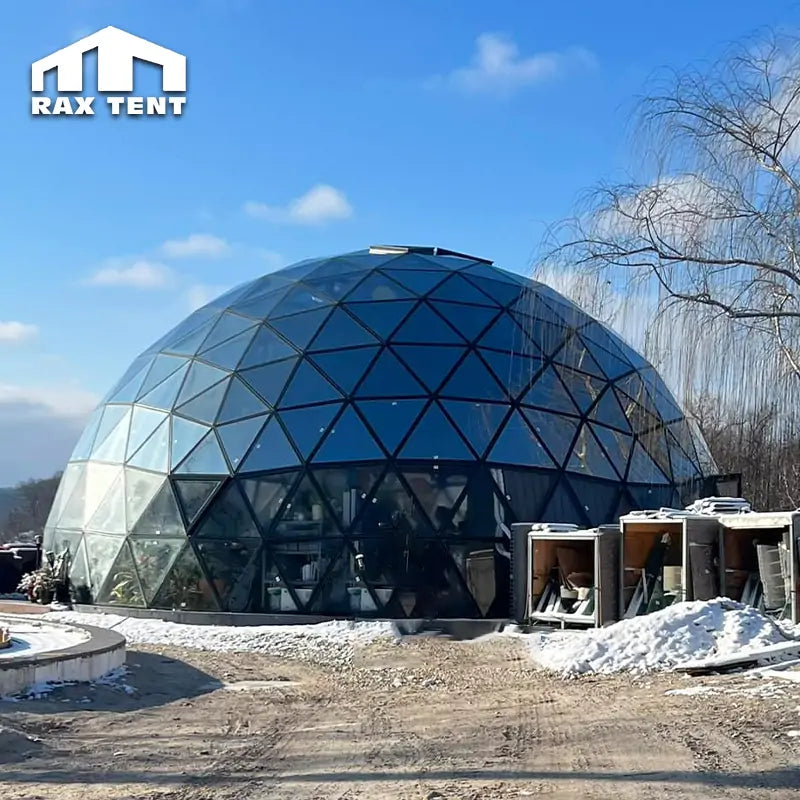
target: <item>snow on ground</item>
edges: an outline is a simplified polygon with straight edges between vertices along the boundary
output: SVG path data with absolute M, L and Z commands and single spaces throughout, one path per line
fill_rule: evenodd
M 561 632 L 533 635 L 530 642 L 533 659 L 543 667 L 567 675 L 629 671 L 666 670 L 685 663 L 711 657 L 731 656 L 742 651 L 752 651 L 790 641 L 788 633 L 754 608 L 721 598 L 711 601 L 678 603 L 658 612 L 621 621 L 608 627 L 577 632 Z
M 5 660 L 32 656 L 42 653 L 60 650 L 71 647 L 87 640 L 89 636 L 86 632 L 76 628 L 67 628 L 60 626 L 44 624 L 38 619 L 34 620 L 20 616 L 0 616 L 0 625 L 9 629 L 12 643 L 10 648 L 0 649 L 0 663 Z
M 254 652 L 308 662 L 341 665 L 351 662 L 356 648 L 381 638 L 396 638 L 391 623 L 375 621 L 336 621 L 304 625 L 228 626 L 194 625 L 116 615 L 73 612 L 53 612 L 44 616 L 48 619 L 111 628 L 125 636 L 128 644 L 168 645 L 216 652 Z

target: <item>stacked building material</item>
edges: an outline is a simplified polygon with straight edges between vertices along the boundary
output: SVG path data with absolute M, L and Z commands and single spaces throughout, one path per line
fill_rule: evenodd
M 720 514 L 729 514 L 752 513 L 752 508 L 748 501 L 742 498 L 726 497 L 710 497 L 699 499 L 686 507 L 686 511 L 699 514 L 713 515 Z

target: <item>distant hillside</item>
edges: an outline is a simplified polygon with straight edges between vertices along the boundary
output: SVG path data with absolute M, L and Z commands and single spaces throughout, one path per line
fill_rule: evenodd
M 6 488 L 0 488 L 0 531 L 6 521 L 9 513 L 18 503 L 20 499 L 18 489 L 11 487 Z

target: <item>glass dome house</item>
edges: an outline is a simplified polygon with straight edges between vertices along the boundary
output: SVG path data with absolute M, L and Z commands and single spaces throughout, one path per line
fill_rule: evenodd
M 66 467 L 45 533 L 46 550 L 70 553 L 70 582 L 79 602 L 172 610 L 398 617 L 503 617 L 509 614 L 509 523 L 519 520 L 599 524 L 634 508 L 673 503 L 681 489 L 701 477 L 698 454 L 683 413 L 651 366 L 619 338 L 553 290 L 480 259 L 435 248 L 373 247 L 366 251 L 306 261 L 242 285 L 192 314 L 136 359 L 96 410 Z

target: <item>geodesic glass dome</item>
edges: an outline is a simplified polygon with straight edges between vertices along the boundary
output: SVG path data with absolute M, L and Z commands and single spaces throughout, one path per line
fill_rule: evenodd
M 135 360 L 93 415 L 67 466 L 46 528 L 45 547 L 56 552 L 70 551 L 70 581 L 77 599 L 87 603 L 182 610 L 402 617 L 503 617 L 508 615 L 509 525 L 515 520 L 600 524 L 631 509 L 675 503 L 677 491 L 701 476 L 698 454 L 682 412 L 652 367 L 622 340 L 551 289 L 476 258 L 434 248 L 377 248 L 336 257 L 305 261 L 238 287 L 194 313 Z

